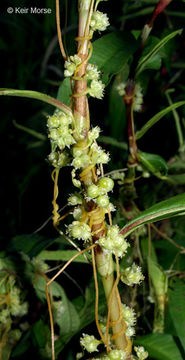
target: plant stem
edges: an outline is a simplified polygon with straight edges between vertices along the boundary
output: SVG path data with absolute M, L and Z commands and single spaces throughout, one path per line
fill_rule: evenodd
M 89 40 L 85 39 L 88 35 L 89 31 L 88 21 L 89 17 L 89 14 L 91 10 L 91 0 L 79 0 L 79 14 L 78 37 L 78 55 L 82 60 L 82 64 L 79 69 L 76 75 L 77 77 L 82 78 L 85 73 L 87 64 L 86 60 L 88 56 L 88 50 Z M 79 140 L 86 137 L 89 129 L 89 114 L 87 97 L 86 95 L 82 95 L 75 98 L 74 107 L 74 114 L 76 126 L 77 127 L 76 140 Z M 87 80 L 75 80 L 75 94 L 79 95 L 85 92 L 87 88 Z

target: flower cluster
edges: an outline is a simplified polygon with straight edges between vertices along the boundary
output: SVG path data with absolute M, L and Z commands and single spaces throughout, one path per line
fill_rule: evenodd
M 114 226 L 108 226 L 108 228 L 106 236 L 101 238 L 98 240 L 98 244 L 107 252 L 110 253 L 117 254 L 118 257 L 123 257 L 126 252 L 129 245 L 125 240 L 123 235 L 120 234 L 120 230 L 118 226 L 116 225 L 112 225 Z
M 66 62 L 65 60 L 64 67 L 65 68 L 64 75 L 66 77 L 70 77 L 74 74 L 77 69 L 77 67 L 81 64 L 82 60 L 81 59 L 78 55 L 73 55 L 75 56 L 70 56 L 68 60 Z
M 134 263 L 133 262 L 132 266 L 128 267 L 124 270 L 124 272 L 121 277 L 121 280 L 126 284 L 130 286 L 133 286 L 135 284 L 140 284 L 141 281 L 144 280 L 144 277 L 141 271 L 141 268 Z
M 87 92 L 89 95 L 95 98 L 101 99 L 103 98 L 105 85 L 103 84 L 101 80 L 92 80 L 89 87 L 88 86 Z
M 97 349 L 98 345 L 102 342 L 98 340 L 92 335 L 82 334 L 83 337 L 80 338 L 80 343 L 82 347 L 90 353 L 97 351 L 98 351 Z
M 91 230 L 88 224 L 78 221 L 73 221 L 68 227 L 68 231 L 69 235 L 76 239 L 80 240 L 80 239 L 86 242 L 87 241 L 91 239 Z
M 109 25 L 109 20 L 107 16 L 107 14 L 105 14 L 99 11 L 94 11 L 92 15 L 90 25 L 91 29 L 93 32 L 97 30 L 98 31 L 102 31 L 106 30 L 106 29 Z
M 98 205 L 99 206 L 105 208 L 109 205 L 109 199 L 107 195 L 108 192 L 112 191 L 112 190 L 114 186 L 114 182 L 111 178 L 107 177 L 103 177 L 98 181 L 97 185 L 93 184 L 90 185 L 87 189 L 87 199 L 89 200 L 93 199 Z
M 136 347 L 135 345 L 134 349 L 136 353 L 139 360 L 145 360 L 148 356 L 148 352 L 143 348 L 145 347 L 140 346 Z
M 98 147 L 97 143 L 93 141 L 98 137 L 100 131 L 98 127 L 96 127 L 89 132 L 88 141 L 88 148 L 89 149 L 78 146 L 78 144 L 74 145 L 72 150 L 73 156 L 72 167 L 73 165 L 75 169 L 79 169 L 91 165 L 102 164 L 106 164 L 109 160 L 109 154 L 107 153 L 99 146 Z
M 133 102 L 133 110 L 137 112 L 140 111 L 143 103 L 143 98 L 142 89 L 140 85 L 140 84 L 137 83 L 135 86 Z M 123 83 L 118 84 L 116 88 L 119 94 L 119 95 L 124 97 L 126 94 L 126 88 L 127 84 L 122 82 Z
M 12 321 L 12 316 L 15 317 L 21 317 L 27 314 L 28 310 L 28 303 L 26 302 L 22 302 L 21 295 L 21 290 L 15 284 L 15 278 L 11 275 L 7 277 L 5 273 L 3 271 L 1 279 L 5 279 L 7 280 L 2 282 L 1 290 L 1 294 L 2 294 L 4 299 L 3 304 L 0 308 L 0 329 L 2 325 L 6 326 L 9 322 L 10 325 Z
M 75 141 L 73 137 L 72 122 L 72 117 L 69 115 L 67 115 L 62 112 L 58 110 L 57 110 L 54 115 L 48 117 L 47 125 L 49 130 L 48 137 L 50 138 L 52 151 L 49 155 L 48 158 L 54 167 L 62 167 L 67 165 L 69 161 L 68 155 L 66 151 L 62 151 L 65 147 L 69 148 L 71 145 L 75 143 Z M 57 148 L 59 148 L 59 151 L 57 151 Z
M 100 359 L 107 360 L 126 360 L 128 356 L 128 354 L 124 351 L 122 350 L 112 349 L 108 354 L 103 356 L 102 358 L 101 356 L 101 359 L 96 357 L 96 359 L 94 358 L 91 360 L 102 360 Z

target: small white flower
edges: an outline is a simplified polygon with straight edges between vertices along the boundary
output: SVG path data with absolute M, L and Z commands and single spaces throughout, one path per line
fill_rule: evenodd
M 73 75 L 76 70 L 77 66 L 81 63 L 81 58 L 77 55 L 73 55 L 75 56 L 70 56 L 69 60 L 65 61 L 64 66 L 65 69 L 64 74 L 65 77 L 69 77 Z
M 85 78 L 89 80 L 98 80 L 100 76 L 100 70 L 99 72 L 97 67 L 98 66 L 96 66 L 92 64 L 88 64 L 86 70 Z
M 140 284 L 141 281 L 144 280 L 144 277 L 141 271 L 141 268 L 134 263 L 129 267 L 124 270 L 124 274 L 122 275 L 121 280 L 125 283 L 130 286 L 133 286 L 135 284 Z
M 82 334 L 83 337 L 80 338 L 80 343 L 82 347 L 90 353 L 97 351 L 98 351 L 97 349 L 98 345 L 102 342 L 98 340 L 92 335 Z
M 148 356 L 148 352 L 143 348 L 145 347 L 140 346 L 136 347 L 135 345 L 134 349 L 136 353 L 139 360 L 145 360 Z
M 90 82 L 90 88 L 89 86 L 88 91 L 89 95 L 95 98 L 102 99 L 103 97 L 105 85 L 103 84 L 101 80 L 92 80 L 91 84 Z
M 141 84 L 136 84 L 135 89 L 134 96 L 133 107 L 134 111 L 140 111 L 142 107 L 143 102 L 143 98 L 142 89 L 140 85 Z
M 102 31 L 106 30 L 106 29 L 109 25 L 109 20 L 107 16 L 107 14 L 105 14 L 99 11 L 94 11 L 92 15 L 91 21 L 90 24 L 91 30 L 94 31 L 99 30 L 97 31 Z
M 119 95 L 122 96 L 124 96 L 126 94 L 125 89 L 126 87 L 126 83 L 122 83 L 124 82 L 121 83 L 116 86 L 116 90 L 117 90 Z
M 78 240 L 82 239 L 81 240 L 87 241 L 91 239 L 91 230 L 89 226 L 89 225 L 86 224 L 79 221 L 73 221 L 68 227 L 68 231 L 69 235 L 73 237 L 73 238 L 77 238 Z
M 127 358 L 127 353 L 125 351 L 121 350 L 114 349 L 116 350 L 111 350 L 108 354 L 108 358 L 111 360 L 126 360 Z
M 68 204 L 71 205 L 76 206 L 74 205 L 82 204 L 83 200 L 81 195 L 77 193 L 73 194 L 68 198 Z
M 99 137 L 100 132 L 100 128 L 97 126 L 93 128 L 88 132 L 88 138 L 90 143 L 91 143 Z
M 123 319 L 125 322 L 127 326 L 134 326 L 136 322 L 136 315 L 133 309 L 129 307 L 124 304 L 122 304 L 122 307 Z
M 128 338 L 133 337 L 135 334 L 135 329 L 133 327 L 129 326 L 129 328 L 128 326 L 125 332 L 125 333 Z

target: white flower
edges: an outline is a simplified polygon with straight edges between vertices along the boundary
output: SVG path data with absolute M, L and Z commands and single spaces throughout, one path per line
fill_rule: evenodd
M 105 85 L 103 84 L 101 80 L 92 80 L 91 84 L 90 82 L 90 88 L 89 86 L 88 91 L 89 95 L 95 98 L 102 99 L 103 97 Z
M 108 354 L 108 358 L 111 360 L 126 360 L 127 358 L 127 353 L 125 351 L 121 350 L 114 349 L 116 350 L 111 350 Z
M 127 326 L 134 326 L 136 322 L 136 315 L 133 309 L 129 307 L 124 304 L 122 304 L 122 307 L 123 319 L 125 322 Z
M 101 238 L 98 240 L 98 244 L 104 248 L 104 250 L 108 252 L 109 253 L 117 254 L 118 257 L 123 257 L 123 256 L 126 252 L 129 245 L 125 240 L 123 235 L 120 234 L 120 231 L 118 226 L 116 225 L 112 225 L 114 226 L 109 226 L 107 232 L 106 237 Z
M 92 128 L 88 133 L 88 138 L 90 143 L 91 143 L 99 137 L 100 129 L 97 125 L 96 127 Z
M 68 198 L 68 204 L 71 205 L 76 206 L 74 205 L 82 204 L 83 200 L 81 195 L 77 193 L 73 194 Z
M 98 66 L 96 66 L 92 64 L 88 64 L 86 70 L 85 78 L 89 80 L 98 80 L 100 76 L 100 70 L 99 72 L 97 67 Z
M 82 347 L 90 353 L 97 351 L 98 351 L 97 349 L 98 345 L 102 342 L 98 340 L 92 335 L 82 334 L 83 337 L 80 338 L 80 343 Z
M 134 96 L 133 107 L 134 111 L 140 111 L 142 107 L 143 102 L 143 98 L 142 89 L 140 85 L 141 84 L 136 84 L 135 89 Z
M 133 327 L 129 326 L 129 328 L 128 326 L 125 332 L 125 333 L 128 338 L 133 337 L 135 334 L 135 329 Z
M 119 95 L 122 96 L 124 96 L 126 92 L 125 93 L 126 83 L 122 83 L 124 82 L 121 83 L 116 86 L 116 90 L 117 90 Z
M 87 241 L 91 239 L 91 230 L 89 226 L 89 225 L 86 224 L 79 221 L 73 221 L 68 227 L 68 231 L 69 235 L 73 237 L 73 238 L 77 238 L 78 240 L 82 239 L 81 240 Z
M 135 284 L 139 284 L 143 279 L 144 281 L 144 277 L 141 271 L 141 268 L 134 263 L 133 262 L 132 266 L 125 269 L 123 274 L 121 278 L 122 281 L 128 285 L 131 286 Z
M 65 61 L 64 66 L 65 69 L 64 74 L 65 77 L 69 77 L 73 75 L 76 70 L 77 66 L 81 63 L 81 58 L 77 55 L 73 55 L 75 56 L 70 56 L 69 60 Z
M 136 347 L 135 345 L 134 349 L 136 353 L 139 360 L 145 360 L 148 356 L 148 352 L 143 348 L 145 347 L 140 346 Z
M 106 29 L 109 25 L 109 20 L 107 16 L 107 14 L 105 14 L 99 11 L 94 11 L 92 15 L 91 21 L 90 24 L 91 30 L 94 31 L 99 30 L 97 31 L 102 31 L 106 30 Z

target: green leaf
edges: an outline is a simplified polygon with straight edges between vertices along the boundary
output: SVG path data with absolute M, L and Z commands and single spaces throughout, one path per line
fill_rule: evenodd
M 8 245 L 8 250 L 11 252 L 17 252 L 21 251 L 30 256 L 31 257 L 33 257 L 37 255 L 44 249 L 50 245 L 54 240 L 52 239 L 44 238 L 46 237 L 36 234 L 26 234 L 24 235 L 18 235 L 13 238 Z
M 58 250 L 54 251 L 43 250 L 38 256 L 38 258 L 45 260 L 52 260 L 67 261 L 72 258 L 72 257 L 78 253 L 78 251 L 74 250 Z M 83 255 L 79 255 L 78 257 L 74 259 L 74 262 L 87 263 L 89 262 L 84 258 L 84 256 Z
M 136 339 L 134 342 L 136 345 L 140 345 L 144 346 L 147 351 L 149 352 L 149 358 L 151 358 L 157 360 L 183 360 L 183 359 L 179 350 L 172 336 L 167 334 L 151 334 L 149 335 L 143 336 Z
M 185 213 L 185 193 L 178 195 L 171 198 L 158 203 L 152 206 L 146 210 L 144 211 L 134 219 L 126 224 L 121 231 L 123 235 L 127 236 L 131 233 L 136 229 L 142 225 L 153 222 L 168 218 L 173 216 L 182 215 Z
M 182 30 L 183 29 L 180 29 L 173 32 L 165 37 L 156 45 L 153 48 L 149 53 L 142 58 L 141 59 L 136 69 L 136 76 L 138 76 L 141 71 L 143 71 L 146 67 L 148 63 L 154 55 L 158 53 L 159 51 L 166 43 L 177 35 L 181 34 Z
M 57 100 L 58 100 L 65 104 L 65 105 L 70 106 L 70 95 L 72 94 L 71 87 L 70 78 L 67 78 L 63 80 L 58 90 L 57 96 Z
M 167 290 L 167 279 L 166 275 L 162 269 L 160 268 L 159 264 L 153 261 L 152 259 L 148 258 L 149 268 L 149 274 L 151 278 L 154 288 L 155 292 L 157 297 L 163 296 L 166 294 Z
M 98 66 L 98 67 L 103 73 L 103 82 L 107 83 L 112 75 L 120 72 L 127 62 L 129 58 L 134 52 L 136 50 L 136 46 L 137 42 L 131 34 L 119 32 L 113 32 L 103 36 L 99 39 L 93 42 L 93 53 L 90 62 Z
M 147 69 L 151 69 L 156 70 L 160 69 L 161 65 L 161 59 L 163 54 L 160 50 L 159 52 L 153 55 L 148 61 L 145 65 L 145 70 Z M 141 57 L 140 61 L 149 53 L 160 41 L 158 38 L 151 36 L 147 39 L 147 40 L 146 44 L 144 48 L 142 57 Z
M 151 118 L 136 134 L 136 138 L 137 140 L 141 138 L 148 130 L 162 118 L 171 111 L 172 111 L 177 108 L 181 106 L 185 105 L 185 101 L 181 101 L 169 106 L 158 113 Z
M 185 285 L 184 281 L 177 278 L 172 278 L 169 285 L 168 296 L 168 306 L 171 318 L 173 322 L 173 325 L 176 331 L 176 334 L 180 337 L 184 348 L 185 348 Z
M 139 151 L 138 154 L 138 159 L 147 170 L 156 176 L 163 179 L 167 173 L 168 169 L 167 165 L 165 161 L 161 156 L 154 154 L 147 153 Z
M 34 99 L 42 101 L 48 103 L 53 106 L 61 110 L 65 113 L 69 115 L 72 113 L 70 108 L 61 102 L 50 96 L 39 92 L 28 90 L 23 90 L 9 89 L 1 88 L 0 91 L 0 95 L 9 96 L 22 97 Z

